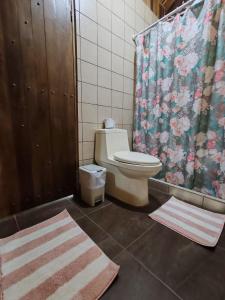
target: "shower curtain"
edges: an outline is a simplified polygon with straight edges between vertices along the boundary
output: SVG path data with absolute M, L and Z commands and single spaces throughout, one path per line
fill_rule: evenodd
M 225 62 L 225 0 L 206 0 L 204 1 L 195 1 L 185 12 L 183 16 L 178 14 L 172 22 L 160 22 L 151 29 L 149 33 L 138 35 L 136 39 L 136 100 L 134 134 L 134 150 L 159 157 L 163 165 L 162 171 L 157 177 L 171 183 L 200 191 L 207 194 L 225 199 Z

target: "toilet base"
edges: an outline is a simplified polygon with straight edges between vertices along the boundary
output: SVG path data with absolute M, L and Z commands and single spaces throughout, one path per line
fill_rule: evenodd
M 119 169 L 114 166 L 109 164 L 101 163 L 107 170 L 106 181 L 106 193 L 123 202 L 131 205 L 139 207 L 147 205 L 149 203 L 148 196 L 148 178 L 138 178 L 128 177 L 121 173 Z

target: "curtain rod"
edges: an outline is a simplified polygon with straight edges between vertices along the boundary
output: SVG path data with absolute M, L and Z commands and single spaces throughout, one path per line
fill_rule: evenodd
M 160 22 L 165 20 L 169 17 L 174 16 L 172 15 L 176 14 L 182 10 L 196 0 L 190 0 L 188 1 L 177 8 L 175 9 L 171 12 L 155 22 L 149 26 L 147 27 L 143 30 L 132 36 L 133 41 L 135 41 L 135 39 L 138 35 L 143 33 L 147 31 L 151 28 L 153 27 Z M 199 1 L 199 3 L 201 2 L 203 1 Z

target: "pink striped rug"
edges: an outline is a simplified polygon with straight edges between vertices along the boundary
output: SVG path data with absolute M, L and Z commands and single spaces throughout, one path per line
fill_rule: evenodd
M 170 228 L 193 241 L 205 246 L 214 247 L 217 243 L 223 229 L 224 224 L 225 220 L 225 215 L 220 214 L 208 211 L 179 200 L 172 196 L 169 200 L 158 209 L 149 215 L 149 217 Z
M 38 300 L 49 299 L 83 299 L 87 300 L 98 299 L 110 285 L 118 273 L 120 267 L 113 263 L 77 224 L 66 210 L 50 219 L 39 224 L 21 231 L 9 237 L 0 240 L 0 299 L 4 300 L 31 299 Z

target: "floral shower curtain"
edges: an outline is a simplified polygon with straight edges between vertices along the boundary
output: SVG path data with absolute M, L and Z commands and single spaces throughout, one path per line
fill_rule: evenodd
M 134 139 L 134 150 L 151 154 L 160 158 L 164 166 L 158 177 L 162 178 L 171 183 L 182 186 L 225 199 L 225 67 L 225 0 L 206 0 L 204 1 L 196 1 L 185 12 L 183 16 L 177 15 L 173 22 L 160 22 L 150 30 L 149 34 L 139 35 L 136 39 L 136 101 Z

